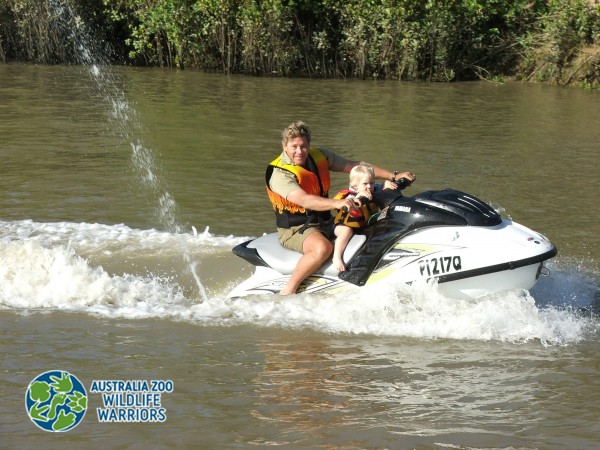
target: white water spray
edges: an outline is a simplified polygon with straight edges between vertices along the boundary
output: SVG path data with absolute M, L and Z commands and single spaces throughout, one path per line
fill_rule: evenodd
M 48 6 L 57 18 L 56 22 L 61 29 L 70 31 L 70 39 L 73 43 L 74 56 L 77 62 L 87 69 L 92 82 L 90 88 L 94 90 L 93 96 L 102 100 L 110 106 L 107 118 L 108 130 L 119 142 L 128 142 L 131 148 L 131 165 L 143 191 L 151 197 L 155 219 L 164 229 L 172 233 L 182 233 L 182 228 L 177 220 L 177 205 L 167 188 L 162 168 L 157 162 L 153 151 L 144 144 L 142 137 L 144 133 L 135 109 L 131 107 L 122 89 L 118 88 L 114 73 L 86 27 L 80 16 L 63 0 L 52 0 Z M 186 248 L 183 254 L 183 258 L 196 281 L 202 299 L 207 300 L 206 294 L 197 272 L 197 264 L 193 262 Z
M 224 297 L 237 275 L 232 272 L 227 280 L 212 281 L 210 301 L 197 303 L 194 290 L 192 297 L 186 294 L 186 284 L 174 280 L 167 270 L 162 275 L 152 271 L 144 275 L 139 271 L 113 270 L 113 265 L 125 261 L 130 268 L 133 259 L 158 267 L 162 262 L 180 258 L 184 247 L 210 263 L 229 253 L 231 247 L 249 239 L 241 236 L 213 236 L 208 231 L 178 234 L 155 230 L 139 230 L 125 226 L 64 222 L 0 221 L 0 258 L 0 310 L 31 311 L 75 311 L 102 317 L 131 319 L 154 318 L 214 326 L 246 325 L 290 329 L 306 329 L 339 335 L 397 336 L 424 339 L 486 340 L 521 343 L 534 341 L 544 345 L 567 345 L 597 336 L 598 320 L 573 308 L 556 306 L 563 304 L 572 305 L 571 296 L 576 292 L 582 305 L 589 305 L 594 299 L 595 279 L 589 279 L 578 272 L 577 267 L 552 268 L 558 285 L 569 284 L 573 287 L 562 294 L 550 284 L 547 293 L 508 292 L 474 300 L 446 298 L 428 283 L 368 286 L 334 294 L 300 294 L 292 298 L 268 295 L 232 299 Z M 92 255 L 94 263 L 80 255 Z M 189 287 L 193 288 L 194 280 L 189 280 Z M 104 267 L 99 263 L 111 261 Z

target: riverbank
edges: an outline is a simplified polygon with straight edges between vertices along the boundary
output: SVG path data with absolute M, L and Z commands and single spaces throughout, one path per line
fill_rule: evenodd
M 513 79 L 529 82 L 536 82 L 559 86 L 570 86 L 588 89 L 600 89 L 600 45 L 588 45 L 572 50 L 570 57 L 563 63 L 556 63 L 556 53 L 547 46 L 538 49 L 520 63 L 518 73 Z
M 458 81 L 511 79 L 595 88 L 600 86 L 600 6 L 596 0 L 576 0 L 543 2 L 483 0 L 454 2 L 404 0 L 400 2 L 382 0 L 371 2 L 354 1 L 300 2 L 197 1 L 192 4 L 170 0 L 151 2 L 105 0 L 100 4 L 71 0 L 36 2 L 12 0 L 0 4 L 0 61 L 21 61 L 39 64 L 83 64 L 100 62 L 121 65 L 191 68 L 208 72 L 254 76 L 451 82 Z M 78 50 L 82 47 L 89 49 L 84 54 Z

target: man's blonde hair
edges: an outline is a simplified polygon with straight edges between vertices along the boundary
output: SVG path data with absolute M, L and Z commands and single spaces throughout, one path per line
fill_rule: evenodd
M 351 187 L 355 186 L 360 182 L 362 178 L 367 177 L 373 182 L 375 178 L 374 168 L 369 164 L 364 162 L 360 162 L 360 163 L 352 168 L 349 174 L 349 182 Z
M 297 121 L 292 123 L 282 131 L 282 144 L 285 146 L 288 141 L 295 138 L 300 137 L 306 138 L 309 145 L 311 140 L 311 134 L 310 129 L 307 124 L 302 121 Z

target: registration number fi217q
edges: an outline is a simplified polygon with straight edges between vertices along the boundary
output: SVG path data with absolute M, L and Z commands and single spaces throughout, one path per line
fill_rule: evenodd
M 462 270 L 461 256 L 446 256 L 444 257 L 426 259 L 419 260 L 420 275 L 434 276 Z

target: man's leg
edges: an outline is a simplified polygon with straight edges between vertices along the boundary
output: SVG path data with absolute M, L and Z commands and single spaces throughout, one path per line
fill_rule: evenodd
M 321 232 L 314 232 L 307 237 L 303 244 L 303 255 L 299 261 L 290 279 L 285 287 L 280 291 L 280 295 L 287 295 L 294 294 L 302 281 L 317 270 L 329 257 L 333 250 L 333 245 Z

